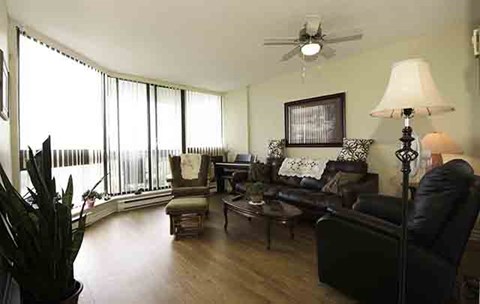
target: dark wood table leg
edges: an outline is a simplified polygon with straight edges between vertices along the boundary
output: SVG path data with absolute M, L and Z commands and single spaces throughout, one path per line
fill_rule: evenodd
M 271 221 L 272 220 L 268 219 L 266 221 L 266 229 L 267 245 L 267 250 L 270 250 L 271 236 Z
M 223 209 L 224 213 L 224 230 L 227 231 L 228 221 L 228 208 L 226 204 L 224 204 L 224 209 L 223 207 L 224 211 Z
M 291 220 L 289 224 L 290 234 L 290 236 L 293 241 L 294 238 L 294 232 L 295 220 Z

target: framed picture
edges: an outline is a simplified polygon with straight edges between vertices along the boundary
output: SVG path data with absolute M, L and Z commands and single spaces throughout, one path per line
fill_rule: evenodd
M 0 67 L 1 71 L 0 76 L 0 115 L 4 120 L 8 120 L 9 114 L 9 99 L 8 101 L 9 95 L 8 89 L 9 87 L 9 75 L 7 63 L 6 59 L 2 50 L 0 50 Z
M 285 138 L 287 147 L 342 147 L 343 139 L 346 135 L 345 112 L 345 93 L 339 93 L 330 95 L 289 102 L 284 104 L 285 124 Z

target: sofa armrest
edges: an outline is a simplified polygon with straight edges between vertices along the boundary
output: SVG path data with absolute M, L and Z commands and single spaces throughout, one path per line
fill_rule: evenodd
M 358 198 L 359 194 L 366 193 L 370 193 L 377 194 L 379 190 L 379 178 L 378 174 L 372 173 L 368 173 L 360 182 L 356 183 L 351 183 L 341 187 L 340 192 L 342 199 L 343 206 L 346 208 L 351 208 Z
M 341 208 L 327 208 L 329 215 L 339 220 L 347 221 L 353 224 L 377 231 L 394 238 L 399 239 L 401 231 L 400 226 L 376 217 L 353 210 L 349 209 Z
M 400 225 L 402 221 L 402 199 L 400 198 L 382 195 L 366 194 L 360 194 L 357 201 L 352 208 L 356 211 L 374 216 L 398 225 Z M 413 208 L 409 208 L 410 211 Z

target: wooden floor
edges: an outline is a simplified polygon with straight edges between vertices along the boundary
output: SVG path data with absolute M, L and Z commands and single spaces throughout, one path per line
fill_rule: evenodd
M 198 239 L 192 238 L 175 241 L 169 234 L 169 221 L 163 206 L 149 208 L 112 215 L 87 229 L 83 245 L 75 264 L 75 275 L 85 286 L 79 304 L 94 303 L 221 303 L 354 303 L 330 287 L 318 285 L 313 230 L 312 224 L 302 223 L 295 229 L 295 240 L 290 240 L 288 229 L 282 226 L 273 226 L 272 237 L 272 249 L 268 252 L 265 247 L 265 224 L 259 219 L 249 222 L 246 218 L 230 213 L 228 234 L 223 229 L 224 220 L 219 196 L 212 196 L 210 200 L 210 216 L 206 223 L 203 235 Z

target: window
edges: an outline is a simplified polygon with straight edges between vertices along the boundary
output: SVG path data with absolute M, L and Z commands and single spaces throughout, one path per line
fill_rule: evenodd
M 171 174 L 168 159 L 168 155 L 179 155 L 182 151 L 182 121 L 181 90 L 154 86 L 150 86 L 152 90 L 150 94 L 150 115 L 151 126 L 152 172 L 152 189 L 159 189 L 166 188 L 168 185 L 166 181 L 167 177 Z
M 21 34 L 19 43 L 20 55 L 20 109 L 21 177 L 22 193 L 26 193 L 31 184 L 26 170 L 27 148 L 39 149 L 43 140 L 51 134 L 52 140 L 54 174 L 60 186 L 65 187 L 69 175 L 73 174 L 75 202 L 81 204 L 81 194 L 92 186 L 103 176 L 108 173 L 104 183 L 96 189 L 113 195 L 168 188 L 167 178 L 170 174 L 168 157 L 184 152 L 222 155 L 222 105 L 220 96 L 183 90 L 110 77 L 74 60 L 27 36 Z
M 187 91 L 186 94 L 186 125 L 187 149 L 194 150 L 197 148 L 217 148 L 222 147 L 222 105 L 220 96 L 202 93 Z
M 20 39 L 20 69 L 19 74 L 20 92 L 19 108 L 20 126 L 21 178 L 21 191 L 24 195 L 31 186 L 26 169 L 26 163 L 28 146 L 35 150 L 40 148 L 43 141 L 50 135 L 52 136 L 53 173 L 59 187 L 66 187 L 69 175 L 73 175 L 74 187 L 74 201 L 80 203 L 82 193 L 97 182 L 103 175 L 103 123 L 101 73 L 60 54 L 46 46 L 21 34 Z M 98 189 L 103 189 L 101 184 Z

